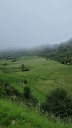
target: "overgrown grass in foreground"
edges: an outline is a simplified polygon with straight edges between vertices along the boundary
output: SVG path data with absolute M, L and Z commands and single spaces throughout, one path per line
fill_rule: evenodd
M 4 99 L 0 99 L 0 124 L 1 128 L 72 128 L 72 124 L 70 123 L 67 124 L 59 120 L 57 121 L 50 118 L 51 119 L 42 116 L 42 115 L 39 114 L 37 110 L 33 110 L 22 105 L 16 104 L 10 101 L 5 99 L 4 101 Z

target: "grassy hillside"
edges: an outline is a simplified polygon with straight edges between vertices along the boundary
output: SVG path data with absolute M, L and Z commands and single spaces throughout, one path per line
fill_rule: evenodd
M 71 94 L 72 92 L 72 66 L 64 65 L 60 64 L 59 62 L 47 60 L 43 58 L 37 57 L 21 57 L 23 58 L 19 58 L 21 59 L 15 62 L 12 62 L 12 60 L 1 60 L 0 63 L 0 79 L 4 79 L 8 80 L 11 84 L 21 92 L 23 91 L 23 86 L 25 85 L 24 82 L 25 78 L 27 81 L 27 83 L 33 90 L 34 95 L 38 97 L 40 100 L 44 100 L 43 99 L 46 94 L 47 93 L 52 89 L 60 86 L 61 88 L 61 86 L 66 88 Z M 22 72 L 21 69 L 21 64 L 23 64 L 27 66 L 28 68 L 29 66 L 30 71 L 26 72 Z M 5 63 L 7 63 L 7 66 L 2 66 L 4 65 L 1 65 Z
M 23 89 L 25 85 L 27 85 L 31 87 L 32 91 L 32 93 L 40 102 L 45 100 L 46 94 L 47 94 L 52 90 L 58 87 L 62 87 L 68 90 L 68 91 L 72 96 L 72 66 L 64 65 L 56 61 L 47 60 L 44 58 L 34 56 L 30 57 L 27 56 L 23 57 L 22 57 L 14 62 L 12 62 L 12 60 L 1 59 L 0 62 L 0 80 L 4 80 L 9 81 L 7 82 L 21 93 L 23 92 Z M 72 124 L 65 124 L 60 121 L 54 122 L 53 119 L 49 120 L 45 117 L 41 116 L 35 109 L 35 111 L 25 107 L 22 106 L 24 105 L 16 105 L 16 103 L 13 103 L 9 100 L 5 100 L 4 98 L 0 98 L 0 102 L 1 120 L 1 128 L 5 127 L 14 128 L 14 127 L 21 128 L 19 127 L 32 128 L 57 128 L 71 128 L 72 126 Z M 21 67 L 22 63 L 23 64 L 31 70 L 27 71 L 22 72 Z M 15 120 L 15 124 L 13 125 L 11 125 L 11 124 L 13 120 Z M 24 83 L 24 80 L 27 80 L 27 83 Z M 7 121 L 8 122 L 7 127 L 6 125 Z M 24 122 L 22 121 L 25 120 Z M 17 118 L 17 122 L 16 120 Z M 9 123 L 9 127 L 8 125 Z

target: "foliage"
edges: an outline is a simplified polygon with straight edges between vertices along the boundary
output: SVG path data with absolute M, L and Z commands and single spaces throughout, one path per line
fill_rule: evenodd
M 16 96 L 20 97 L 22 95 L 17 91 L 19 90 L 17 90 L 9 84 L 9 82 L 5 80 L 0 80 L 0 97 L 5 97 L 7 96 L 12 97 L 10 96 L 15 96 L 18 97 Z
M 22 64 L 21 67 L 22 71 L 29 71 L 29 68 L 27 66 L 26 68 L 24 64 Z
M 26 86 L 24 87 L 23 96 L 24 98 L 29 99 L 31 98 L 31 91 L 30 87 Z
M 47 94 L 46 101 L 40 105 L 42 106 L 40 107 L 41 111 L 50 113 L 56 115 L 54 116 L 58 116 L 62 118 L 69 116 L 68 117 L 72 116 L 72 98 L 68 95 L 67 91 L 61 88 L 57 88 L 57 89 L 52 91 L 48 96 Z
M 7 66 L 7 63 L 5 63 L 1 65 L 6 66 Z
M 25 78 L 24 83 L 27 84 L 27 80 Z
M 12 61 L 12 62 L 16 62 L 18 60 L 14 58 Z
M 63 64 L 72 65 L 72 40 L 67 41 L 66 43 L 62 43 L 60 44 L 56 47 L 49 49 L 48 48 L 44 49 L 41 53 L 41 56 L 52 59 L 53 60 L 55 60 L 61 62 Z
M 26 86 L 24 88 L 23 95 L 23 99 L 27 105 L 31 107 L 31 106 L 35 107 L 38 103 L 38 101 L 32 94 L 30 87 Z

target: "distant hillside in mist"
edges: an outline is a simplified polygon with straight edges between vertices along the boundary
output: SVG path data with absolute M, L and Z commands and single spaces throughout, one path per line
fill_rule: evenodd
M 22 56 L 28 56 L 26 55 L 30 56 L 33 55 L 40 56 L 52 59 L 60 62 L 64 64 L 67 64 L 72 65 L 72 37 L 71 39 L 65 42 L 63 42 L 59 44 L 49 44 L 43 45 L 30 49 L 20 49 L 16 50 L 18 49 L 14 50 L 16 49 L 12 50 L 4 51 L 0 51 L 0 58 L 15 59 L 16 59 Z
M 41 52 L 40 56 L 41 54 L 41 56 L 49 58 L 60 62 L 64 64 L 68 64 L 72 65 L 72 39 L 69 40 L 65 42 L 60 43 L 59 45 L 55 45 L 55 46 L 49 49 L 50 48 L 46 48 L 42 51 Z

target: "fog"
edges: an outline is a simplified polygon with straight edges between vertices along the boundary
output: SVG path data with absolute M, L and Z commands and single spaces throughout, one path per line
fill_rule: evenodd
M 26 48 L 38 46 L 38 45 L 51 44 L 62 42 L 67 40 L 72 37 L 72 0 L 0 0 L 0 49 L 17 48 Z

